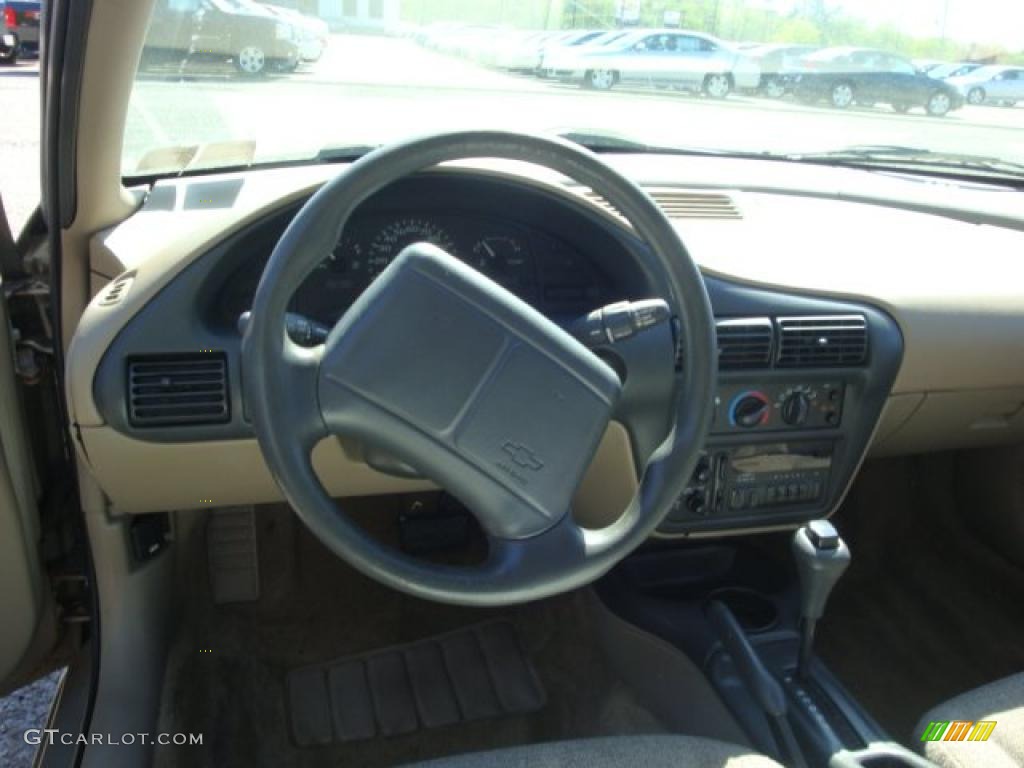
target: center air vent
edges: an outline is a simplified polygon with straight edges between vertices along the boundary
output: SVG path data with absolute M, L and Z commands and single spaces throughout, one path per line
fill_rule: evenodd
M 230 420 L 226 359 L 223 353 L 212 353 L 207 354 L 136 358 L 129 360 L 127 376 L 129 421 L 135 427 L 188 426 L 224 423 Z
M 768 318 L 741 318 L 737 319 L 720 320 L 716 322 L 716 331 L 720 370 L 736 370 L 769 368 L 771 364 L 773 333 L 772 321 Z
M 818 317 L 778 318 L 779 336 L 778 366 L 789 368 L 811 368 L 860 366 L 866 362 L 868 342 L 866 319 L 859 315 Z

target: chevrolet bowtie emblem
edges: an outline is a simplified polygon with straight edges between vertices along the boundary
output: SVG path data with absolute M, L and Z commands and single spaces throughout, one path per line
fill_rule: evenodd
M 502 450 L 508 455 L 513 463 L 522 468 L 534 471 L 538 471 L 544 467 L 544 462 L 537 457 L 530 449 L 523 445 L 509 441 L 502 446 Z

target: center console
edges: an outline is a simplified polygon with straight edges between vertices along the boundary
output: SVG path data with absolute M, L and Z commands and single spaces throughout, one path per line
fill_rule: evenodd
M 707 281 L 716 312 L 719 355 L 719 383 L 714 404 L 713 421 L 700 458 L 685 489 L 657 533 L 664 538 L 702 534 L 741 532 L 794 525 L 829 515 L 840 502 L 868 448 L 898 370 L 902 355 L 902 337 L 891 317 L 871 307 L 790 297 Z M 723 309 L 765 309 L 764 316 L 723 316 Z

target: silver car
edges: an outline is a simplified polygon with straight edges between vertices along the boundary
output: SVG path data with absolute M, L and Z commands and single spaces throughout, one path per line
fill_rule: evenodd
M 971 105 L 992 104 L 1014 105 L 1019 101 L 1024 101 L 1024 68 L 1008 66 L 984 66 L 962 76 L 949 78 L 947 82 L 955 87 Z
M 714 98 L 723 98 L 736 88 L 757 88 L 760 76 L 760 70 L 753 61 L 720 40 L 698 32 L 668 29 L 664 30 L 638 30 L 625 35 L 606 45 L 554 50 L 543 58 L 542 69 L 546 76 L 579 82 L 583 87 L 606 91 L 619 84 L 631 84 L 679 87 L 702 92 Z

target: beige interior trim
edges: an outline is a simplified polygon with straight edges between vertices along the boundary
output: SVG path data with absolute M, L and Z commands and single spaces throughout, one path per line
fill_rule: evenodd
M 631 502 L 638 488 L 639 484 L 635 469 L 635 459 L 627 430 L 618 422 L 612 421 L 576 493 L 573 504 L 574 516 L 577 523 L 587 529 L 602 529 L 617 521 Z
M 81 440 L 91 471 L 109 498 L 115 514 L 130 514 L 280 502 L 285 498 L 270 473 L 256 440 L 189 443 L 156 443 L 134 440 L 107 426 L 81 429 Z M 602 527 L 616 520 L 627 507 L 636 487 L 633 459 L 625 429 L 617 423 L 611 423 L 579 490 L 576 502 L 576 517 L 585 527 Z M 437 489 L 430 480 L 401 478 L 376 471 L 358 458 L 360 451 L 333 438 L 322 441 L 313 451 L 313 466 L 328 493 L 336 498 L 395 493 L 404 493 Z
M 871 450 L 873 455 L 914 415 L 926 396 L 922 393 L 913 393 L 911 394 L 893 395 L 889 397 L 883 410 Z
M 78 117 L 79 125 L 76 140 L 76 166 L 73 177 L 77 187 L 75 218 L 70 227 L 62 231 L 62 294 L 63 342 L 65 349 L 70 345 L 80 317 L 92 295 L 88 259 L 88 242 L 95 232 L 123 221 L 138 207 L 138 201 L 122 184 L 120 171 L 123 140 L 130 93 L 154 0 L 92 0 L 86 48 Z
M 13 368 L 14 359 L 6 301 L 0 292 L 0 586 L 0 614 L 3 618 L 4 629 L 0 634 L 0 683 L 11 674 L 29 651 L 33 637 L 42 617 L 45 587 L 39 557 L 39 530 L 34 469 L 28 448 L 23 409 L 15 383 Z
M 911 398 L 917 405 L 897 428 L 877 443 L 874 455 L 898 455 L 918 452 L 980 447 L 1024 442 L 1024 387 L 949 392 L 937 391 L 920 394 Z

